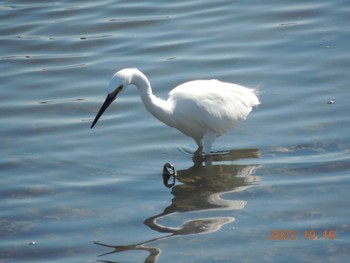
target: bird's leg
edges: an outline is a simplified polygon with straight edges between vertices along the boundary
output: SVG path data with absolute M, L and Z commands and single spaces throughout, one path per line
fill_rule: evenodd
M 195 151 L 195 155 L 198 154 L 200 155 L 202 152 L 203 147 L 203 143 L 202 138 L 193 138 L 197 145 L 198 145 L 198 149 Z
M 203 137 L 204 147 L 203 151 L 205 155 L 206 156 L 210 155 L 211 148 L 214 141 L 216 137 L 217 136 L 213 133 L 210 132 L 206 133 Z
M 194 156 L 199 156 L 200 157 L 202 155 L 203 149 L 202 147 L 198 147 L 196 151 L 194 152 Z
M 203 147 L 203 145 L 202 138 L 193 138 L 198 146 L 199 149 L 202 149 Z

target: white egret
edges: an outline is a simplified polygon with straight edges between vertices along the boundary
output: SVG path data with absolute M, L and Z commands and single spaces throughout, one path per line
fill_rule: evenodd
M 109 84 L 107 98 L 97 114 L 91 126 L 92 129 L 103 113 L 108 107 L 126 87 L 132 84 L 138 88 L 139 94 L 146 109 L 155 117 L 167 125 L 177 129 L 186 135 L 193 138 L 199 148 L 205 155 L 209 155 L 213 143 L 215 139 L 234 127 L 240 122 L 246 119 L 253 107 L 260 104 L 256 89 L 251 89 L 235 84 L 223 82 L 216 80 L 197 80 L 184 83 L 173 89 L 169 94 L 167 100 L 160 99 L 154 95 L 149 81 L 145 75 L 137 69 L 133 68 L 127 68 L 119 71 L 114 75 Z

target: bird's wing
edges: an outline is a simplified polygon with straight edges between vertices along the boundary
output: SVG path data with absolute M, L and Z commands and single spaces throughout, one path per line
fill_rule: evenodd
M 175 127 L 188 135 L 194 137 L 191 133 L 196 133 L 200 138 L 206 131 L 210 131 L 214 133 L 218 136 L 230 129 L 246 118 L 251 110 L 251 107 L 256 101 L 248 96 L 251 91 L 246 96 L 246 88 L 233 84 L 225 83 L 215 80 L 198 80 L 185 83 L 177 87 L 169 93 L 169 100 L 174 106 L 174 111 L 173 116 L 180 127 Z

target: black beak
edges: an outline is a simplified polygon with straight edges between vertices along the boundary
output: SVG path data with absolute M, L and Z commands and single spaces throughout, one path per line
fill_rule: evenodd
M 116 97 L 118 93 L 119 92 L 115 92 L 108 94 L 108 95 L 105 100 L 105 101 L 97 114 L 91 126 L 91 130 L 94 127 L 97 122 L 104 112 L 114 100 Z

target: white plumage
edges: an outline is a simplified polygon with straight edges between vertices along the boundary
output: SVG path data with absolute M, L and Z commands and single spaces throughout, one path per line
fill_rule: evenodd
M 148 111 L 158 119 L 169 126 L 174 127 L 186 135 L 192 137 L 205 155 L 209 155 L 212 144 L 215 139 L 234 127 L 239 123 L 247 118 L 253 107 L 259 105 L 260 103 L 255 90 L 251 89 L 235 84 L 223 82 L 216 80 L 197 80 L 184 83 L 173 89 L 169 94 L 167 100 L 163 100 L 155 96 L 152 92 L 150 83 L 145 75 L 139 70 L 132 68 L 128 68 L 117 72 L 113 77 L 108 87 L 109 93 L 106 99 L 91 126 L 92 129 L 105 110 L 114 100 L 128 85 L 132 84 L 137 87 L 143 103 Z

